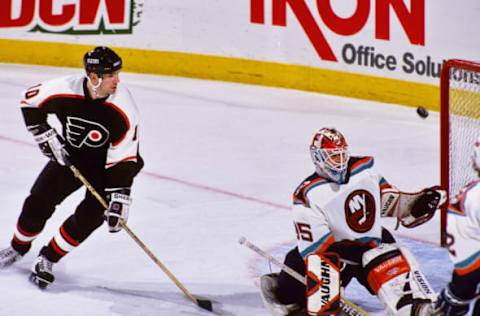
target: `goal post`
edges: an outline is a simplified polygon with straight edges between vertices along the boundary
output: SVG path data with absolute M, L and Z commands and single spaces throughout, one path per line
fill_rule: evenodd
M 441 175 L 441 185 L 447 189 L 450 197 L 456 194 L 467 183 L 475 179 L 475 175 L 472 169 L 471 157 L 473 145 L 480 133 L 480 62 L 453 59 L 443 62 L 440 84 L 441 92 L 440 125 Z M 441 213 L 441 245 L 446 247 L 447 241 L 446 229 L 447 225 L 447 210 L 445 206 Z

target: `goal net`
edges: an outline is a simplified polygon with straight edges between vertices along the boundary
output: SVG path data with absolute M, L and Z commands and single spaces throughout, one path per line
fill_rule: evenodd
M 473 145 L 480 133 L 480 63 L 461 60 L 449 60 L 443 63 L 441 79 L 441 108 L 440 112 L 441 120 L 441 184 L 448 189 L 450 197 L 456 194 L 467 183 L 475 179 L 475 174 L 472 169 L 471 157 Z M 441 244 L 445 246 L 446 242 L 446 208 L 442 212 L 441 222 L 442 228 Z

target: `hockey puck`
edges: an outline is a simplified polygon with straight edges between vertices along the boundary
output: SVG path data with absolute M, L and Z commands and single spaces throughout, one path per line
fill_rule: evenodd
M 240 244 L 244 244 L 246 242 L 246 238 L 242 236 L 242 237 L 239 238 L 239 242 Z
M 418 106 L 416 112 L 417 110 L 417 113 L 420 117 L 424 119 L 428 117 L 429 115 L 429 113 L 427 109 L 422 106 Z

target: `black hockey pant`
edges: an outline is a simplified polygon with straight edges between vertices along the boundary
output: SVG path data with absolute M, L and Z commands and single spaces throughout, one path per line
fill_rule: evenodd
M 53 214 L 57 205 L 67 197 L 82 186 L 81 182 L 76 178 L 68 167 L 63 167 L 54 162 L 49 162 L 40 173 L 31 189 L 30 194 L 25 200 L 22 211 L 17 222 L 17 231 L 28 236 L 36 236 L 42 231 L 47 221 Z M 87 190 L 84 198 L 77 207 L 74 213 L 64 221 L 58 232 L 48 245 L 42 248 L 41 253 L 51 261 L 56 262 L 86 239 L 91 233 L 103 223 L 104 209 L 96 198 Z M 99 193 L 104 196 L 104 173 L 84 172 L 83 174 Z M 31 248 L 31 242 L 22 242 L 14 236 L 12 243 L 12 247 L 24 255 Z

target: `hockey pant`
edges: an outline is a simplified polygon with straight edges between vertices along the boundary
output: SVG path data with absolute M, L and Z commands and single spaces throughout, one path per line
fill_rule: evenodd
M 23 208 L 18 220 L 16 230 L 11 243 L 13 248 L 23 255 L 31 249 L 31 243 L 43 229 L 47 221 L 53 214 L 57 205 L 83 185 L 73 174 L 69 168 L 61 166 L 54 162 L 49 162 L 40 173 L 31 189 L 30 194 L 24 201 Z M 84 198 L 77 207 L 74 213 L 66 219 L 50 241 L 48 245 L 42 248 L 41 252 L 49 261 L 56 262 L 86 239 L 91 233 L 103 223 L 104 209 L 96 198 L 87 190 Z M 83 172 L 94 187 L 100 194 L 104 195 L 104 172 Z

